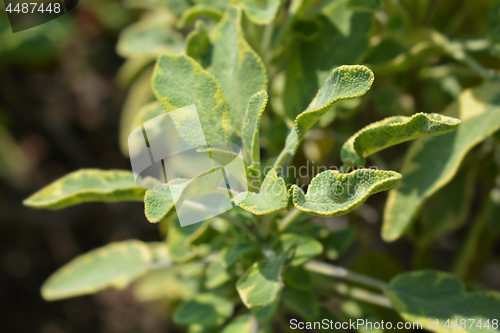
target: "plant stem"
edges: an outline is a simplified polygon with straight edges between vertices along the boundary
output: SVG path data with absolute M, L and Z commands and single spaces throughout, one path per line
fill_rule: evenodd
M 388 308 L 392 308 L 392 305 L 390 301 L 385 295 L 374 293 L 364 289 L 356 287 L 352 287 L 347 285 L 343 283 L 338 283 L 332 288 L 337 292 L 342 295 L 350 297 L 358 300 L 363 301 L 374 304 L 384 307 Z
M 288 213 L 281 221 L 278 228 L 279 232 L 282 232 L 298 218 L 302 213 L 301 211 L 296 208 L 291 209 Z
M 352 272 L 342 267 L 336 266 L 322 262 L 311 260 L 304 265 L 305 268 L 313 272 L 329 276 L 336 277 L 344 279 L 348 281 L 355 282 L 371 287 L 383 290 L 387 284 L 380 280 L 376 279 L 363 275 Z
M 282 166 L 284 163 L 286 159 L 289 155 L 290 154 L 283 149 L 278 156 L 273 166 L 274 169 L 276 169 Z

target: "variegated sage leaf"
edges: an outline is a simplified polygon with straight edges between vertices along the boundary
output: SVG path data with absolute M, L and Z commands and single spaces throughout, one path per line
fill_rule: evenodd
M 250 20 L 256 24 L 262 25 L 266 25 L 271 23 L 275 18 L 277 14 L 281 4 L 281 0 L 246 0 L 243 4 L 246 13 Z
M 457 101 L 444 111 L 445 115 L 459 118 L 462 122 L 456 131 L 442 136 L 427 138 L 417 141 L 412 145 L 406 156 L 401 172 L 404 176 L 403 180 L 400 185 L 390 192 L 384 213 L 384 224 L 381 236 L 387 241 L 392 241 L 401 237 L 407 228 L 414 219 L 426 199 L 448 183 L 455 175 L 465 155 L 476 145 L 495 132 L 500 128 L 500 85 L 496 83 L 486 83 L 479 87 L 467 90 L 462 93 Z
M 157 60 L 152 79 L 153 90 L 157 99 L 159 100 L 166 111 L 172 111 L 193 104 L 196 106 L 203 131 L 204 139 L 195 139 L 194 142 L 231 142 L 233 133 L 231 122 L 231 116 L 228 105 L 221 87 L 217 80 L 213 75 L 202 68 L 196 61 L 189 57 L 184 55 L 179 56 L 161 55 Z M 199 133 L 193 133 L 193 136 L 202 134 Z
M 287 207 L 288 202 L 286 186 L 283 178 L 278 177 L 275 169 L 271 169 L 267 174 L 262 185 L 259 193 L 243 192 L 236 195 L 233 199 L 234 203 L 240 207 L 250 212 L 255 215 L 261 215 L 270 214 L 276 211 L 284 209 Z
M 292 196 L 293 203 L 296 208 L 304 212 L 315 215 L 326 216 L 337 216 L 346 214 L 359 206 L 368 199 L 369 195 L 388 190 L 395 186 L 402 176 L 398 173 L 393 171 L 385 171 L 366 169 L 359 169 L 348 174 L 344 174 L 334 170 L 328 170 L 321 173 L 313 178 L 306 194 L 297 185 L 293 185 Z
M 260 154 L 259 131 L 261 117 L 266 107 L 268 100 L 268 96 L 265 91 L 261 91 L 251 97 L 246 111 L 242 131 L 242 136 L 245 147 L 250 154 L 252 159 L 252 163 L 260 163 Z
M 374 19 L 371 13 L 353 11 L 347 8 L 345 1 L 332 1 L 322 9 L 322 15 L 316 16 L 315 24 L 320 25 L 319 34 L 311 34 L 316 37 L 301 41 L 296 50 L 290 56 L 290 60 L 286 69 L 285 89 L 283 97 L 285 112 L 288 118 L 292 120 L 306 108 L 317 93 L 324 81 L 336 67 L 343 65 L 353 65 L 361 63 L 362 58 L 367 49 Z M 299 33 L 304 34 L 304 28 Z
M 209 193 L 221 183 L 224 181 L 223 167 L 217 167 L 206 171 L 191 179 L 175 179 L 165 184 L 156 185 L 153 189 L 147 191 L 144 198 L 146 219 L 153 223 L 159 222 L 165 219 L 176 204 L 197 195 Z
M 236 286 L 241 299 L 248 308 L 261 308 L 272 304 L 279 296 L 280 291 L 283 287 L 283 273 L 293 258 L 297 246 L 293 245 L 277 257 L 271 260 L 260 261 L 253 264 L 239 279 Z
M 147 244 L 136 240 L 130 240 L 122 242 L 109 244 L 109 245 L 91 251 L 74 259 L 63 267 L 50 276 L 48 280 L 43 284 L 41 292 L 45 300 L 56 300 L 88 294 L 94 293 L 109 287 L 114 287 L 120 289 L 126 288 L 129 284 L 144 274 L 149 270 L 148 265 L 153 260 L 153 256 Z
M 230 301 L 217 295 L 208 293 L 206 294 L 198 294 L 192 299 L 181 303 L 175 310 L 173 317 L 173 321 L 177 324 L 186 325 L 193 324 L 212 327 L 213 326 L 220 326 L 233 314 L 233 306 Z
M 322 244 L 318 241 L 311 237 L 299 234 L 289 233 L 281 234 L 279 238 L 282 250 L 287 249 L 294 244 L 296 244 L 297 248 L 293 259 L 291 263 L 292 266 L 297 266 L 302 264 L 308 260 L 322 253 L 323 252 L 323 248 Z
M 341 152 L 341 158 L 344 163 L 350 165 L 361 166 L 366 163 L 366 157 L 391 146 L 421 137 L 440 135 L 454 131 L 460 125 L 460 120 L 455 118 L 445 116 L 438 114 L 432 114 L 418 113 L 410 117 L 402 116 L 397 116 L 389 117 L 369 125 L 360 130 L 346 141 L 342 147 Z
M 492 325 L 492 319 L 497 319 L 500 308 L 500 293 L 491 291 L 468 292 L 460 279 L 448 273 L 427 270 L 401 274 L 393 279 L 387 287 L 385 291 L 396 311 L 407 321 L 415 323 L 419 321 L 424 329 L 439 333 L 454 331 L 470 333 L 493 332 L 500 332 L 500 327 Z M 453 329 L 454 324 L 461 329 Z M 428 323 L 436 323 L 438 320 L 438 324 L 431 325 Z M 464 321 L 468 324 L 460 326 Z M 445 327 L 446 323 L 451 329 Z
M 370 88 L 374 80 L 374 76 L 371 70 L 364 66 L 358 65 L 353 66 L 341 66 L 335 69 L 326 80 L 323 86 L 318 92 L 305 111 L 298 115 L 295 121 L 295 126 L 287 137 L 284 152 L 284 154 L 294 155 L 300 142 L 307 131 L 325 114 L 338 102 L 359 97 L 365 94 Z
M 58 210 L 64 208 L 86 202 L 108 202 L 131 201 L 141 201 L 144 199 L 145 189 L 138 187 L 135 182 L 133 174 L 129 171 L 113 170 L 108 171 L 95 169 L 83 169 L 69 174 L 46 186 L 23 201 L 24 205 L 33 208 Z
M 242 15 L 242 11 L 240 7 L 230 7 L 226 12 L 214 31 L 211 37 L 213 46 L 211 57 L 210 69 L 219 82 L 223 90 L 231 111 L 231 116 L 234 127 L 238 133 L 241 131 L 246 108 L 251 97 L 260 91 L 267 91 L 267 72 L 263 62 L 255 51 L 250 46 L 244 37 L 241 25 Z

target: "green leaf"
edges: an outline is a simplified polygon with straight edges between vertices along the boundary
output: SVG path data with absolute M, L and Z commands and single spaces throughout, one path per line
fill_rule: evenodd
M 150 302 L 164 299 L 176 301 L 190 299 L 200 292 L 200 283 L 201 277 L 205 268 L 202 263 L 188 263 L 186 264 L 177 264 L 166 268 L 153 270 L 149 272 L 134 285 L 134 298 L 141 302 Z
M 254 317 L 250 315 L 241 315 L 232 320 L 222 331 L 222 333 L 253 333 L 257 331 L 258 324 Z
M 286 286 L 283 290 L 282 300 L 284 305 L 288 308 L 302 317 L 307 319 L 311 319 L 319 315 L 319 311 L 318 300 L 312 289 L 297 289 L 290 286 Z
M 167 217 L 176 204 L 180 203 L 194 196 L 210 193 L 220 184 L 224 181 L 223 167 L 219 166 L 206 171 L 191 179 L 175 179 L 170 181 L 166 184 L 161 184 L 156 186 L 152 189 L 147 191 L 144 198 L 145 208 L 145 215 L 149 222 L 156 223 L 162 221 Z
M 242 184 L 246 187 L 248 186 L 247 175 L 247 171 L 246 164 L 241 155 L 231 150 L 232 147 L 224 147 L 224 145 L 222 149 L 210 147 L 211 148 L 198 148 L 196 153 L 200 153 L 208 157 L 217 162 L 226 169 L 230 171 L 239 181 Z
M 215 260 L 211 262 L 207 267 L 206 272 L 206 276 L 205 287 L 208 289 L 213 289 L 218 287 L 229 281 L 231 279 L 231 275 L 227 268 L 227 267 L 223 261 L 219 259 L 220 260 Z
M 467 292 L 463 283 L 453 275 L 446 273 L 429 270 L 417 272 L 407 273 L 400 275 L 391 281 L 385 292 L 391 301 L 396 311 L 406 320 L 412 322 L 421 322 L 424 329 L 439 333 L 450 332 L 449 328 L 443 327 L 448 319 L 451 328 L 455 319 L 460 327 L 460 320 L 464 319 L 467 323 L 466 327 L 459 330 L 463 332 L 477 333 L 484 332 L 500 332 L 499 328 L 476 327 L 480 319 L 483 325 L 489 320 L 491 326 L 491 320 L 497 318 L 500 311 L 500 294 L 496 292 Z M 439 320 L 439 328 L 429 327 L 429 319 L 431 323 Z M 474 325 L 470 325 L 469 319 L 475 319 Z
M 201 17 L 205 17 L 217 22 L 220 20 L 223 14 L 223 11 L 217 8 L 211 6 L 203 5 L 196 5 L 184 11 L 178 24 L 176 25 L 181 29 L 185 28 L 197 20 Z
M 383 238 L 387 241 L 394 241 L 402 235 L 413 220 L 422 206 L 424 201 L 449 182 L 454 177 L 465 155 L 476 145 L 500 128 L 500 85 L 496 83 L 487 83 L 482 86 L 464 91 L 460 96 L 458 101 L 452 104 L 444 113 L 448 116 L 452 116 L 461 119 L 462 123 L 457 130 L 451 133 L 437 137 L 426 138 L 415 142 L 408 151 L 401 172 L 404 176 L 403 180 L 400 185 L 390 192 L 384 213 L 384 225 L 382 231 Z
M 339 173 L 338 171 L 330 170 L 325 171 L 314 177 L 310 184 L 306 196 L 299 186 L 293 185 L 292 198 L 294 206 L 298 209 L 309 214 L 324 216 L 337 216 L 346 214 L 361 205 L 370 195 L 393 188 L 402 177 L 399 173 L 392 171 L 384 171 L 368 169 L 359 169 L 347 174 Z
M 165 13 L 160 12 L 145 16 L 139 21 L 124 29 L 120 34 L 117 45 L 117 53 L 123 57 L 147 57 L 153 59 L 160 55 L 165 53 L 174 54 L 182 51 L 182 35 L 170 27 L 171 20 L 169 15 L 165 15 Z
M 349 138 L 342 147 L 341 154 L 341 158 L 344 163 L 362 167 L 366 162 L 366 157 L 391 146 L 421 137 L 430 136 L 436 136 L 451 132 L 457 129 L 460 123 L 458 119 L 437 114 L 432 114 L 418 113 L 410 117 L 402 116 L 389 117 L 377 122 L 371 124 L 365 127 Z
M 155 101 L 145 105 L 141 108 L 139 110 L 135 115 L 131 123 L 129 133 L 134 129 L 142 125 L 149 120 L 150 120 L 167 112 L 163 107 L 159 101 Z
M 238 134 L 241 130 L 248 102 L 253 95 L 260 91 L 267 91 L 267 73 L 264 64 L 258 55 L 249 45 L 245 39 L 241 27 L 242 13 L 240 8 L 234 8 L 230 7 L 226 12 L 224 16 L 217 26 L 212 35 L 213 50 L 211 56 L 211 71 L 220 83 L 223 90 L 231 111 L 232 122 Z
M 355 66 L 342 66 L 335 69 L 326 80 L 323 86 L 304 112 L 298 115 L 295 121 L 295 126 L 290 133 L 287 138 L 285 146 L 285 152 L 294 156 L 300 142 L 307 131 L 325 114 L 332 108 L 334 104 L 343 100 L 351 99 L 359 97 L 365 94 L 372 85 L 374 77 L 372 71 L 364 66 L 357 65 Z
M 131 240 L 118 243 L 112 243 L 106 246 L 89 252 L 74 259 L 56 272 L 43 284 L 41 292 L 45 300 L 56 300 L 88 294 L 94 293 L 109 287 L 114 287 L 120 289 L 127 287 L 130 283 L 146 273 L 149 269 L 148 265 L 153 259 L 152 253 L 147 245 L 140 241 Z
M 145 190 L 136 185 L 133 174 L 128 171 L 113 170 L 109 171 L 94 169 L 83 169 L 69 174 L 55 181 L 32 195 L 23 201 L 23 204 L 32 208 L 56 210 L 86 202 L 108 202 L 131 201 L 143 201 Z
M 312 286 L 312 277 L 311 273 L 307 270 L 302 267 L 304 266 L 290 266 L 286 271 L 284 275 L 285 283 L 288 286 L 298 289 L 310 289 Z
M 233 306 L 231 302 L 221 297 L 214 294 L 198 294 L 192 299 L 181 303 L 175 310 L 173 316 L 173 320 L 176 324 L 185 325 L 194 324 L 204 326 L 219 326 L 225 322 L 233 313 Z
M 347 2 L 347 6 L 349 9 L 372 12 L 378 11 L 383 9 L 383 0 L 348 0 Z
M 260 163 L 260 154 L 259 131 L 261 117 L 266 107 L 268 100 L 268 96 L 265 91 L 261 91 L 251 97 L 246 111 L 242 131 L 242 136 L 245 147 L 250 154 L 252 159 L 252 163 Z
M 323 251 L 323 247 L 321 243 L 311 237 L 298 234 L 288 233 L 280 235 L 279 239 L 283 250 L 289 249 L 292 245 L 296 244 L 297 248 L 293 259 L 291 263 L 292 266 L 297 266 L 302 264 L 308 260 L 322 253 Z
M 231 115 L 224 94 L 220 85 L 213 75 L 203 69 L 196 61 L 189 57 L 184 55 L 179 56 L 163 55 L 158 58 L 154 71 L 152 79 L 153 90 L 157 99 L 161 102 L 166 111 L 172 111 L 193 104 L 197 107 L 198 114 L 205 138 L 193 138 L 193 146 L 199 146 L 195 143 L 203 142 L 206 138 L 206 143 L 217 142 L 231 142 L 233 133 L 231 123 Z M 194 132 L 193 137 L 199 134 Z
M 259 193 L 243 192 L 236 195 L 233 199 L 234 203 L 245 210 L 250 212 L 255 215 L 261 215 L 270 214 L 276 211 L 284 209 L 287 207 L 288 201 L 287 193 L 284 178 L 278 177 L 275 169 L 271 169 L 267 174 L 262 185 Z
M 275 18 L 277 14 L 281 4 L 281 0 L 246 0 L 243 4 L 246 13 L 249 18 L 253 23 L 261 25 L 266 25 L 271 23 Z
M 211 46 L 211 42 L 209 38 L 209 31 L 207 25 L 202 21 L 197 21 L 194 30 L 190 32 L 186 39 L 186 54 L 194 59 L 201 64 L 203 68 L 207 68 L 210 64 L 210 60 L 209 51 Z
M 473 167 L 461 168 L 455 176 L 449 183 L 434 194 L 430 198 L 425 204 L 422 211 L 422 226 L 423 235 L 420 241 L 426 244 L 430 243 L 440 236 L 458 229 L 466 222 L 472 202 L 472 196 L 474 192 L 474 183 L 477 172 L 477 167 Z
M 318 37 L 302 41 L 290 55 L 290 60 L 286 69 L 285 88 L 283 98 L 285 112 L 289 119 L 293 119 L 304 110 L 315 96 L 325 80 L 336 67 L 343 65 L 352 65 L 359 64 L 369 44 L 369 37 L 373 23 L 373 15 L 369 13 L 355 12 L 345 7 L 345 1 L 332 1 L 330 5 L 323 9 L 323 14 L 316 18 L 316 24 L 309 26 L 314 30 L 314 26 L 319 24 L 322 28 L 317 33 L 312 33 L 312 36 L 318 35 Z M 338 25 L 335 21 L 336 16 L 342 18 L 346 21 L 343 28 L 339 29 Z M 339 14 L 334 11 L 340 9 Z M 299 32 L 304 33 L 303 29 Z
M 194 241 L 203 234 L 208 227 L 208 223 L 198 223 L 181 227 L 178 219 L 172 219 L 169 226 L 167 237 L 167 243 L 169 251 L 169 254 L 173 261 L 178 262 L 185 262 L 193 258 L 197 255 L 197 249 L 193 244 Z
M 283 273 L 288 265 L 292 260 L 297 246 L 294 245 L 274 259 L 261 261 L 254 263 L 239 279 L 236 286 L 239 294 L 244 304 L 249 308 L 256 308 L 268 306 L 274 302 L 278 297 L 280 292 L 283 287 Z

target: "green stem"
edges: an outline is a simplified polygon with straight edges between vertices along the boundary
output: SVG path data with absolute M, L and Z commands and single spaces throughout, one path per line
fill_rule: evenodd
M 380 280 L 372 278 L 368 276 L 363 275 L 352 272 L 342 267 L 336 266 L 319 261 L 311 260 L 304 265 L 305 268 L 313 272 L 333 277 L 341 278 L 345 280 L 362 284 L 371 287 L 378 289 L 384 290 L 387 284 Z
M 280 233 L 282 232 L 290 226 L 302 213 L 301 211 L 296 208 L 292 208 L 288 213 L 281 221 L 279 225 L 278 229 Z
M 374 293 L 364 289 L 356 287 L 352 287 L 347 285 L 343 283 L 337 283 L 333 288 L 336 292 L 342 295 L 350 297 L 358 300 L 363 301 L 377 305 L 387 308 L 393 308 L 391 303 L 389 299 L 385 295 Z
M 277 169 L 282 166 L 289 155 L 289 153 L 284 149 L 283 149 L 278 156 L 273 166 L 274 169 Z

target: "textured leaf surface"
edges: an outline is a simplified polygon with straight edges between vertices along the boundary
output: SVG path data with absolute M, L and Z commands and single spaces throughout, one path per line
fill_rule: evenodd
M 353 11 L 346 8 L 345 1 L 335 1 L 323 9 L 323 14 L 316 18 L 321 27 L 319 36 L 314 39 L 300 42 L 297 51 L 293 52 L 287 67 L 284 96 L 285 113 L 292 120 L 307 107 L 333 69 L 342 65 L 352 65 L 359 64 L 363 55 L 369 46 L 369 36 L 372 28 L 373 14 Z M 345 22 L 342 26 L 335 20 L 340 16 Z
M 292 245 L 296 244 L 297 248 L 293 259 L 291 263 L 292 266 L 300 265 L 310 259 L 322 253 L 323 251 L 323 247 L 321 243 L 311 237 L 298 234 L 288 233 L 280 235 L 279 239 L 283 250 L 290 248 Z
M 438 114 L 432 114 L 418 113 L 410 117 L 400 116 L 389 117 L 377 122 L 370 124 L 359 131 L 346 141 L 341 150 L 341 158 L 344 163 L 359 166 L 363 166 L 366 162 L 365 158 L 370 155 L 389 147 L 403 142 L 426 136 L 436 136 L 454 131 L 460 125 L 460 120 Z
M 412 322 L 422 322 L 424 329 L 429 329 L 429 318 L 432 323 L 439 319 L 439 328 L 429 330 L 440 333 L 449 332 L 500 332 L 498 325 L 496 329 L 491 328 L 492 319 L 497 319 L 500 312 L 500 294 L 496 292 L 467 292 L 463 283 L 457 278 L 451 274 L 433 271 L 422 271 L 403 274 L 392 280 L 385 292 L 391 301 L 396 311 L 406 320 Z M 454 321 L 458 319 L 457 326 L 459 326 L 463 318 L 467 323 L 463 329 L 451 327 Z M 488 319 L 490 328 L 484 327 L 480 328 L 476 326 L 480 319 L 483 326 Z M 450 329 L 444 327 L 444 323 L 450 318 Z M 475 323 L 470 327 L 472 322 L 467 319 L 475 319 Z
M 268 94 L 264 91 L 257 93 L 251 97 L 246 111 L 242 131 L 243 142 L 248 152 L 250 152 L 253 163 L 260 163 L 260 154 L 259 131 L 261 117 L 266 107 L 268 100 Z
M 283 273 L 289 263 L 293 258 L 297 246 L 292 246 L 275 259 L 268 261 L 263 261 L 257 262 L 248 269 L 239 279 L 236 286 L 239 294 L 244 304 L 249 308 L 264 307 L 272 304 L 277 298 L 283 286 Z
M 231 302 L 219 296 L 212 294 L 198 294 L 192 299 L 184 302 L 179 305 L 174 312 L 173 321 L 178 324 L 186 325 L 191 324 L 195 324 L 205 326 L 218 326 L 225 322 L 233 313 L 233 306 Z
M 448 116 L 452 116 L 461 119 L 462 123 L 456 131 L 442 136 L 423 139 L 414 143 L 407 154 L 401 172 L 404 176 L 403 180 L 399 186 L 389 193 L 384 214 L 384 223 L 382 235 L 385 240 L 392 241 L 400 237 L 413 220 L 425 200 L 449 182 L 456 173 L 462 160 L 470 149 L 500 128 L 500 86 L 496 83 L 487 83 L 480 87 L 464 91 L 457 102 L 452 104 L 444 113 Z
M 267 73 L 264 64 L 258 55 L 249 45 L 245 39 L 243 33 L 241 26 L 242 13 L 240 8 L 234 8 L 230 7 L 226 12 L 224 16 L 217 26 L 212 35 L 213 50 L 211 56 L 211 71 L 220 83 L 230 108 L 232 121 L 238 133 L 241 130 L 248 102 L 253 95 L 260 91 L 267 91 Z
M 233 199 L 235 204 L 244 209 L 256 215 L 265 215 L 286 208 L 288 203 L 287 193 L 284 178 L 278 177 L 275 169 L 271 169 L 267 174 L 262 185 L 259 193 L 243 192 L 236 195 Z
M 82 295 L 94 293 L 109 287 L 113 287 L 121 289 L 126 287 L 132 282 L 144 274 L 148 271 L 148 264 L 154 259 L 149 248 L 144 242 L 133 240 L 123 242 L 117 243 L 113 243 L 85 254 L 74 259 L 62 268 L 57 271 L 46 281 L 42 287 L 42 296 L 47 300 L 55 300 Z
M 356 98 L 365 94 L 372 85 L 374 77 L 372 71 L 364 66 L 357 65 L 355 66 L 341 66 L 335 69 L 326 80 L 323 86 L 304 112 L 298 115 L 295 121 L 295 126 L 287 137 L 285 151 L 291 155 L 295 154 L 299 144 L 306 132 L 327 112 L 332 108 L 335 103 L 343 100 Z
M 179 203 L 194 196 L 209 193 L 220 184 L 224 180 L 223 167 L 216 167 L 190 179 L 175 179 L 170 181 L 166 184 L 161 184 L 156 186 L 152 189 L 147 191 L 144 198 L 145 208 L 145 214 L 148 221 L 155 223 L 164 220 L 175 206 L 175 204 Z
M 281 0 L 245 0 L 244 3 L 244 8 L 246 13 L 252 22 L 257 24 L 264 25 L 271 23 L 275 18 L 280 7 Z
M 120 171 L 116 170 L 108 171 L 93 169 L 84 169 L 69 174 L 59 179 L 40 190 L 28 198 L 23 201 L 24 205 L 35 208 L 56 210 L 86 202 L 108 202 L 131 201 L 143 201 L 145 190 L 136 185 L 133 174 L 128 171 Z
M 201 17 L 205 17 L 215 21 L 219 21 L 223 15 L 223 11 L 217 8 L 211 6 L 203 5 L 198 5 L 191 7 L 183 13 L 181 19 L 178 24 L 178 28 L 185 28 L 189 25 L 194 22 Z
M 207 143 L 216 142 L 231 142 L 232 136 L 231 116 L 228 105 L 221 87 L 219 83 L 212 74 L 206 71 L 194 60 L 187 56 L 175 56 L 163 55 L 158 58 L 151 81 L 156 98 L 161 102 L 166 111 L 171 111 L 194 104 L 196 106 L 203 131 Z M 204 142 L 199 139 L 194 142 Z
M 397 182 L 401 179 L 401 175 L 393 171 L 383 171 L 367 169 L 360 169 L 347 174 L 343 174 L 333 170 L 327 170 L 314 177 L 310 184 L 306 196 L 299 186 L 293 185 L 292 196 L 293 203 L 296 208 L 304 212 L 311 214 L 325 216 L 336 216 L 345 214 L 351 211 L 363 203 L 370 195 L 387 190 L 395 186 Z

